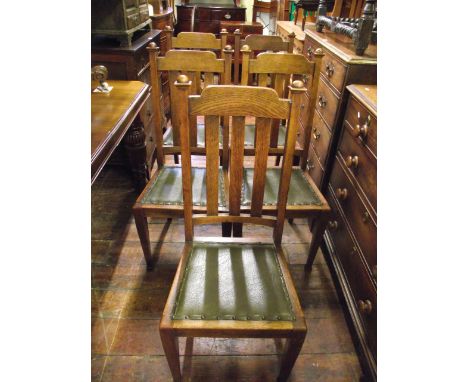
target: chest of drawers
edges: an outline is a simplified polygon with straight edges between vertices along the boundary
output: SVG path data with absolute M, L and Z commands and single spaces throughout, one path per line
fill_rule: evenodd
M 138 80 L 151 85 L 148 54 L 145 47 L 151 42 L 155 42 L 159 47 L 160 43 L 160 30 L 151 30 L 135 40 L 130 47 L 121 47 L 116 40 L 106 38 L 93 40 L 91 50 L 91 66 L 100 65 L 104 65 L 108 70 L 109 80 Z M 144 104 L 141 112 L 142 118 L 145 128 L 147 156 L 147 166 L 151 170 L 154 162 L 156 145 L 153 118 L 153 111 L 151 99 Z M 118 149 L 115 153 L 115 161 L 119 162 L 118 156 L 123 154 L 123 150 Z M 163 84 L 163 98 L 165 88 L 167 88 L 167 84 Z
M 321 48 L 324 54 L 322 61 L 321 71 L 317 97 L 315 105 L 308 105 L 312 109 L 308 112 L 313 114 L 312 131 L 318 133 L 319 139 L 311 138 L 311 147 L 315 155 L 309 155 L 307 166 L 316 183 L 322 191 L 326 191 L 335 156 L 337 142 L 341 132 L 343 119 L 343 111 L 346 105 L 347 97 L 345 87 L 350 84 L 376 84 L 377 69 L 376 46 L 370 46 L 363 57 L 355 55 L 351 39 L 326 30 L 321 34 L 312 29 L 306 29 L 305 34 L 303 54 L 310 59 L 314 58 L 314 52 L 317 48 Z M 326 145 L 320 139 L 325 136 L 331 136 Z
M 347 100 L 341 131 L 326 194 L 334 213 L 325 234 L 325 242 L 328 256 L 348 310 L 362 363 L 371 380 L 376 380 L 377 328 L 377 185 L 376 181 L 377 161 L 377 113 L 376 86 L 368 85 L 349 85 L 346 90 Z
M 183 32 L 181 31 L 203 32 L 219 34 L 221 21 L 246 21 L 246 8 L 219 4 L 182 4 L 177 6 L 177 16 L 176 33 Z

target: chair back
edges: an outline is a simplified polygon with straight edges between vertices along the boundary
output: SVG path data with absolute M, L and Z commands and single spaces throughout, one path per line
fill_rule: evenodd
M 238 85 L 240 79 L 241 50 L 244 45 L 248 45 L 250 48 L 252 53 L 252 57 L 259 53 L 267 51 L 278 52 L 282 51 L 292 53 L 293 50 L 295 34 L 293 32 L 288 35 L 288 41 L 284 41 L 281 36 L 259 35 L 255 34 L 246 36 L 246 39 L 241 39 L 241 34 L 239 30 L 234 31 L 234 83 Z
M 178 104 L 174 84 L 178 75 L 184 74 L 192 81 L 189 90 L 189 94 L 200 94 L 202 89 L 202 73 L 204 87 L 215 84 L 216 79 L 219 84 L 230 84 L 231 73 L 232 51 L 230 45 L 226 46 L 223 52 L 225 59 L 218 59 L 214 53 L 210 51 L 184 50 L 169 50 L 164 57 L 159 57 L 159 49 L 153 42 L 148 45 L 151 77 L 153 107 L 155 116 L 157 157 L 158 166 L 162 166 L 164 162 L 163 128 L 165 124 L 162 100 L 161 78 L 162 74 L 168 77 L 173 142 L 173 146 L 170 152 L 175 154 L 180 153 L 180 124 L 179 120 L 180 108 Z M 195 116 L 190 121 L 190 134 L 192 148 L 197 146 L 197 122 Z
M 221 53 L 221 58 L 223 58 L 223 51 L 227 44 L 227 39 L 228 33 L 226 29 L 221 30 L 219 40 L 213 33 L 193 32 L 180 32 L 177 37 L 173 36 L 173 30 L 170 26 L 166 26 L 162 33 L 164 38 L 165 38 L 167 50 L 176 49 L 186 49 L 205 50 L 209 50 Z
M 201 95 L 189 96 L 191 82 L 187 76 L 179 76 L 176 83 L 178 104 L 181 109 L 181 143 L 185 236 L 187 241 L 193 240 L 193 226 L 197 224 L 232 223 L 241 223 L 265 225 L 273 228 L 274 242 L 280 244 L 283 231 L 288 191 L 291 175 L 296 135 L 298 127 L 300 110 L 299 99 L 306 90 L 302 81 L 295 81 L 290 88 L 291 92 L 291 99 L 281 99 L 273 89 L 262 87 L 234 86 L 211 86 L 204 89 Z M 189 118 L 199 115 L 205 115 L 206 158 L 206 180 L 207 214 L 194 217 L 192 210 L 191 161 L 189 135 Z M 282 164 L 276 213 L 272 216 L 263 215 L 263 202 L 265 189 L 267 165 L 272 119 L 284 119 L 288 120 L 284 159 Z M 254 162 L 254 175 L 250 213 L 241 215 L 241 197 L 244 169 L 244 147 L 245 119 L 248 115 L 255 117 L 256 148 Z M 219 214 L 218 208 L 219 166 L 219 121 L 222 116 L 232 116 L 229 171 L 222 172 L 227 179 L 229 201 L 227 214 Z
M 302 80 L 310 96 L 308 100 L 305 96 L 303 102 L 309 102 L 309 111 L 312 111 L 316 101 L 317 94 L 320 75 L 321 62 L 324 55 L 320 49 L 317 49 L 314 55 L 314 61 L 309 61 L 304 55 L 289 53 L 273 53 L 267 52 L 261 53 L 254 59 L 251 58 L 252 49 L 249 45 L 244 45 L 241 50 L 242 56 L 242 73 L 241 84 L 245 85 L 249 84 L 249 78 L 255 75 L 257 79 L 257 84 L 264 87 L 268 86 L 274 89 L 281 98 L 289 98 L 289 84 L 296 79 Z M 309 147 L 313 116 L 313 112 L 309 112 L 309 116 L 304 131 L 304 141 L 301 164 L 305 168 Z M 272 135 L 271 146 L 276 148 L 278 140 L 279 121 L 274 121 L 272 128 Z

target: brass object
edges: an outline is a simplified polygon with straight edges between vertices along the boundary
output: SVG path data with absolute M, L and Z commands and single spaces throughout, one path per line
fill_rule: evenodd
M 329 62 L 326 64 L 325 71 L 327 75 L 327 76 L 331 78 L 332 77 L 334 73 L 334 69 L 335 69 L 332 63 Z
M 320 138 L 321 134 L 317 129 L 315 126 L 313 129 L 313 137 L 316 141 L 317 140 Z
M 108 77 L 108 71 L 106 67 L 102 65 L 97 65 L 92 68 L 91 72 L 92 76 L 92 80 L 97 81 L 99 81 L 100 85 L 96 88 L 101 92 L 106 93 L 110 92 L 109 86 L 107 82 L 106 81 Z
M 321 108 L 325 108 L 327 103 L 327 101 L 325 97 L 321 95 L 318 98 L 318 104 Z
M 362 219 L 363 223 L 365 223 L 365 224 L 369 222 L 370 218 L 370 216 L 368 212 L 366 210 L 363 214 Z
M 357 167 L 359 162 L 359 160 L 358 156 L 351 156 L 351 155 L 346 158 L 345 163 L 348 168 L 351 168 L 352 166 Z
M 336 195 L 338 199 L 342 200 L 346 200 L 348 196 L 348 190 L 345 188 L 337 188 L 336 191 Z
M 314 168 L 315 168 L 315 167 L 311 159 L 307 159 L 306 166 L 306 168 L 308 171 Z
M 371 313 L 373 308 L 372 305 L 371 301 L 366 299 L 367 300 L 358 300 L 357 304 L 358 304 L 359 311 L 363 314 L 365 314 L 367 315 Z

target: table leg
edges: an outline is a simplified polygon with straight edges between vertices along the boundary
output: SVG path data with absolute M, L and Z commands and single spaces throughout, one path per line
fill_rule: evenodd
M 134 179 L 135 187 L 139 193 L 141 192 L 149 179 L 149 173 L 146 162 L 146 151 L 145 132 L 142 124 L 137 120 L 130 127 L 124 139 L 126 151 L 127 151 L 132 171 Z

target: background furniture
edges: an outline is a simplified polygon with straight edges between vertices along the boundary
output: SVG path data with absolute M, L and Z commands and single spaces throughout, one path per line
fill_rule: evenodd
M 311 144 L 308 166 L 311 176 L 323 192 L 326 190 L 338 140 L 342 125 L 343 111 L 346 105 L 345 88 L 348 84 L 355 83 L 375 84 L 377 79 L 376 75 L 377 69 L 376 46 L 371 44 L 364 56 L 357 56 L 354 52 L 354 45 L 348 37 L 335 34 L 326 30 L 321 33 L 311 30 L 305 30 L 304 54 L 312 59 L 317 48 L 321 48 L 325 55 L 322 61 L 321 76 L 318 90 L 317 101 L 309 113 L 314 113 Z
M 307 331 L 304 316 L 281 245 L 293 154 L 293 145 L 299 110 L 298 98 L 304 90 L 301 81 L 296 81 L 291 85 L 292 101 L 280 99 L 274 90 L 256 87 L 209 87 L 202 92 L 201 96 L 188 98 L 190 84 L 187 76 L 179 76 L 176 84 L 181 112 L 181 132 L 185 239 L 186 243 L 161 319 L 159 328 L 161 340 L 174 381 L 182 381 L 178 337 L 247 338 L 286 338 L 286 345 L 279 372 L 278 381 L 286 381 L 301 350 Z M 288 142 L 282 167 L 280 184 L 277 192 L 278 204 L 274 218 L 263 215 L 263 198 L 268 157 L 269 133 L 272 119 L 289 119 Z M 206 174 L 207 215 L 193 216 L 193 204 L 189 126 L 189 117 L 195 117 L 199 115 L 205 116 L 207 149 Z M 274 244 L 253 244 L 247 239 L 234 240 L 226 239 L 221 243 L 214 238 L 194 240 L 194 226 L 221 222 L 244 223 L 267 226 L 273 229 Z M 255 163 L 254 194 L 251 213 L 240 216 L 244 145 L 243 136 L 245 116 L 255 116 L 257 123 L 257 149 Z M 229 175 L 219 171 L 219 127 L 221 116 L 233 117 L 230 168 Z M 219 214 L 219 177 L 229 176 L 229 196 L 228 213 Z
M 109 81 L 109 85 L 114 87 L 110 93 L 91 93 L 91 183 L 93 183 L 119 143 L 124 139 L 136 187 L 139 192 L 144 187 L 149 177 L 148 167 L 146 161 L 145 129 L 150 131 L 151 127 L 145 113 L 145 105 L 150 102 L 150 86 L 138 81 Z M 96 88 L 98 82 L 92 81 L 92 91 Z
M 280 36 L 285 40 L 289 38 L 288 36 L 293 32 L 295 36 L 293 44 L 293 53 L 303 54 L 303 50 L 305 37 L 305 33 L 301 28 L 290 21 L 277 21 L 276 26 L 276 34 Z
M 135 40 L 130 47 L 120 47 L 117 41 L 111 38 L 96 38 L 92 40 L 91 53 L 91 58 L 92 66 L 97 65 L 103 65 L 107 67 L 110 80 L 138 80 L 151 85 L 148 54 L 146 47 L 150 42 L 154 42 L 159 45 L 159 40 L 161 36 L 161 31 L 157 30 L 151 30 Z M 153 125 L 154 112 L 151 102 L 147 102 L 144 106 L 143 112 L 148 122 L 146 131 L 148 167 L 151 171 L 155 158 L 156 152 L 156 145 L 154 133 L 154 129 L 148 127 Z M 164 105 L 166 114 L 169 110 L 170 105 L 167 79 L 163 79 L 162 88 L 162 101 Z
M 182 4 L 177 6 L 177 15 L 176 34 L 182 31 L 203 32 L 207 32 L 217 34 L 220 30 L 220 21 L 246 21 L 246 8 L 242 7 L 237 7 L 232 5 L 212 4 Z
M 130 46 L 132 42 L 132 37 L 135 32 L 144 28 L 151 29 L 151 21 L 149 17 L 148 0 L 91 0 L 91 30 L 92 34 L 113 36 L 119 38 L 122 46 Z
M 233 45 L 235 41 L 234 34 L 235 30 L 238 29 L 240 33 L 242 39 L 244 39 L 247 35 L 252 34 L 256 34 L 263 35 L 263 26 L 260 22 L 242 21 L 220 21 L 220 31 L 225 28 L 228 33 L 227 43 Z
M 377 180 L 377 87 L 370 85 L 350 85 L 346 87 L 350 94 L 344 114 L 344 121 L 328 187 L 328 199 L 334 213 L 326 232 L 324 240 L 334 272 L 350 314 L 350 321 L 354 327 L 358 353 L 365 369 L 371 380 L 376 380 L 377 342 Z
M 168 25 L 172 30 L 174 26 L 173 22 L 174 16 L 174 12 L 173 8 L 169 7 L 164 10 L 159 14 L 154 14 L 150 16 L 152 23 L 152 28 L 159 30 L 164 30 Z M 166 50 L 165 41 L 165 37 L 163 34 L 160 39 L 160 45 L 161 53 L 163 56 Z

